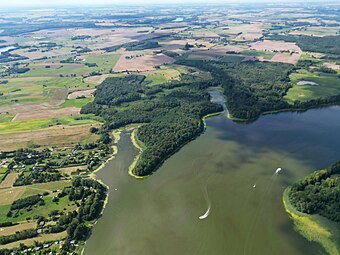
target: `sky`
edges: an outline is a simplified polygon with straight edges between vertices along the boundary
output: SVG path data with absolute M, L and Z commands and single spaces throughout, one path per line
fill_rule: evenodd
M 314 2 L 317 0 L 256 0 L 0 0 L 0 7 L 15 6 L 51 6 L 56 5 L 54 6 L 73 5 L 102 5 L 125 4 L 143 4 L 150 3 L 150 4 L 154 3 L 158 4 L 163 3 L 161 4 L 172 3 L 184 3 L 182 4 L 189 3 L 229 3 L 233 2 L 236 3 L 249 2 L 253 3 L 258 2 L 273 2 L 277 3 L 294 2 L 300 1 L 307 2 Z

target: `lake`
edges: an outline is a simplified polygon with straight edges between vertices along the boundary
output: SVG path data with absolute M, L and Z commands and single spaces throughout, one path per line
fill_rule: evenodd
M 97 174 L 97 178 L 110 186 L 109 201 L 102 217 L 98 221 L 86 246 L 85 255 L 129 254 L 150 255 L 156 254 L 241 255 L 273 255 L 277 254 L 302 255 L 324 254 L 323 250 L 318 244 L 310 243 L 294 231 L 292 223 L 282 206 L 282 193 L 285 188 L 297 180 L 318 169 L 326 167 L 340 159 L 340 107 L 331 107 L 311 110 L 302 113 L 288 112 L 263 116 L 258 120 L 249 124 L 238 124 L 228 119 L 226 113 L 207 119 L 207 129 L 202 135 L 184 147 L 177 153 L 166 161 L 156 173 L 144 180 L 137 180 L 128 175 L 128 168 L 137 152 L 130 141 L 130 132 L 123 133 L 119 145 L 119 151 L 116 158 L 112 160 Z M 210 207 L 210 214 L 204 219 L 199 219 Z M 273 174 L 278 167 L 282 168 L 278 175 Z M 218 93 L 213 94 L 214 100 L 219 101 Z

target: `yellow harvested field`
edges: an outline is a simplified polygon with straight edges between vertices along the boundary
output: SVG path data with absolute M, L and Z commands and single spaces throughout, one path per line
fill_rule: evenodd
M 190 49 L 193 50 L 198 50 L 202 51 L 203 50 L 207 50 L 216 45 L 207 41 L 202 40 L 188 39 L 185 40 L 183 39 L 179 40 L 173 40 L 167 41 L 161 44 L 162 46 L 162 50 L 175 51 L 173 52 L 182 53 L 187 52 L 187 51 L 181 49 L 186 45 L 186 43 L 196 46 L 194 45 L 203 45 L 206 47 L 194 48 Z
M 316 18 L 301 18 L 296 20 L 298 21 L 296 22 L 306 22 L 310 23 L 319 24 L 317 25 L 321 24 L 319 20 Z
M 36 50 L 38 51 L 31 52 L 27 50 L 21 49 L 17 50 L 12 51 L 14 52 L 12 53 L 17 54 L 30 58 L 28 59 L 39 59 L 45 57 L 52 57 L 64 55 L 67 53 L 65 50 L 56 49 L 48 51 Z
M 16 200 L 22 197 L 25 197 L 37 194 L 41 194 L 46 191 L 51 192 L 55 190 L 62 189 L 67 186 L 70 186 L 70 181 L 68 180 L 64 180 L 60 181 L 45 183 L 41 183 L 30 185 L 15 187 L 4 188 L 0 188 L 0 205 L 8 205 L 12 203 Z
M 90 134 L 89 130 L 92 125 L 78 125 L 76 126 L 55 126 L 47 128 L 35 130 L 2 134 L 0 134 L 0 151 L 7 151 L 14 150 L 20 148 L 26 147 L 30 142 L 44 146 L 69 146 L 79 142 L 84 139 Z
M 121 28 L 112 29 L 110 28 L 105 28 L 106 22 L 98 22 L 98 24 L 103 24 L 102 29 L 84 28 L 77 28 L 45 30 L 40 30 L 40 31 L 31 33 L 32 37 L 41 37 L 48 38 L 54 42 L 63 44 L 67 40 L 68 40 L 74 36 L 90 36 L 93 37 L 85 40 L 76 40 L 72 41 L 72 46 L 89 47 L 94 50 L 121 44 L 129 43 L 130 42 L 139 40 L 143 40 L 156 37 L 160 34 L 157 33 L 151 33 L 154 29 L 151 27 Z M 31 46 L 37 43 L 35 42 L 31 42 Z M 145 33 L 140 33 L 140 31 L 148 31 Z
M 61 168 L 60 171 L 65 174 L 70 175 L 74 172 L 76 172 L 78 170 L 86 170 L 87 168 L 87 166 L 75 166 L 73 167 Z
M 257 50 L 272 52 L 277 53 L 268 61 L 275 62 L 281 62 L 285 63 L 296 64 L 300 57 L 301 57 L 302 51 L 295 43 L 283 42 L 275 41 L 263 40 L 265 41 L 260 41 L 250 44 L 250 49 Z
M 48 118 L 52 118 L 64 116 L 68 116 L 75 115 L 80 113 L 80 109 L 75 107 L 66 107 L 68 108 L 64 108 L 56 110 L 44 110 L 36 112 L 29 112 L 17 113 L 15 117 L 14 117 L 12 121 L 26 120 L 37 119 Z
M 242 34 L 236 37 L 234 40 L 239 41 L 249 41 L 260 38 L 264 35 L 261 33 L 244 33 L 246 34 Z
M 3 180 L 0 184 L 0 189 L 9 188 L 11 188 L 18 177 L 19 175 L 19 173 L 10 173 L 6 176 L 5 180 Z
M 97 85 L 101 84 L 108 76 L 109 78 L 109 75 L 107 74 L 103 74 L 101 75 L 91 76 L 84 79 L 85 82 L 89 83 L 93 83 Z
M 216 32 L 212 31 L 195 31 L 195 30 L 190 32 L 193 37 L 202 38 L 206 37 L 207 38 L 218 38 L 220 37 Z
M 0 46 L 8 45 L 10 44 L 14 44 L 15 42 L 15 41 L 12 37 L 8 36 L 0 36 L 0 40 L 6 41 L 7 42 L 0 43 Z
M 47 37 L 52 38 L 57 37 L 61 38 L 66 37 L 70 37 L 80 35 L 86 35 L 93 36 L 104 35 L 112 33 L 112 29 L 99 29 L 101 30 L 96 29 L 76 28 L 73 28 L 69 29 L 56 29 L 50 30 L 46 29 L 31 33 L 33 37 Z
M 273 62 L 279 62 L 292 64 L 296 64 L 298 61 L 301 55 L 302 54 L 296 53 L 294 53 L 290 55 L 288 54 L 278 53 L 274 55 L 271 60 L 268 61 Z
M 236 34 L 240 33 L 247 34 L 262 34 L 263 28 L 263 24 L 261 23 L 245 24 L 241 24 L 235 23 L 237 24 L 230 24 L 229 29 L 225 31 L 227 32 L 225 33 L 232 34 Z
M 70 99 L 75 99 L 79 97 L 93 97 L 93 93 L 94 93 L 96 89 L 87 89 L 89 90 L 85 90 L 73 92 L 69 94 L 67 98 Z M 66 109 L 68 109 L 67 107 Z
M 32 221 L 33 222 L 28 222 L 19 224 L 17 225 L 6 227 L 4 227 L 0 228 L 0 236 L 5 236 L 14 234 L 19 231 L 22 231 L 28 229 L 32 229 L 36 228 L 37 223 Z
M 70 180 L 63 180 L 59 181 L 44 183 L 40 183 L 29 185 L 23 186 L 25 187 L 25 191 L 24 192 L 21 197 L 25 197 L 37 194 L 41 194 L 44 192 L 52 192 L 56 190 L 61 190 L 65 187 L 70 186 L 71 182 Z
M 154 70 L 154 67 L 166 64 L 171 64 L 175 62 L 175 60 L 174 59 L 163 54 L 151 55 L 153 54 L 143 55 L 143 52 L 136 52 L 130 51 L 132 52 L 124 52 L 118 61 L 116 65 L 112 70 L 115 72 L 134 71 L 141 71 Z M 126 57 L 141 55 L 143 56 L 135 57 L 128 59 Z
M 48 110 L 52 108 L 55 108 L 59 106 L 66 101 L 64 100 L 51 100 L 51 101 L 43 103 L 18 103 L 9 105 L 1 106 L 0 107 L 0 113 L 7 113 L 5 112 L 14 113 L 18 113 L 31 112 Z
M 301 50 L 295 43 L 285 42 L 276 41 L 264 40 L 265 41 L 261 41 L 255 42 L 250 44 L 251 49 L 257 50 L 261 50 L 266 51 L 264 50 L 271 51 L 290 51 L 301 52 Z
M 330 36 L 335 36 L 337 35 L 339 30 L 340 30 L 340 26 L 309 26 L 311 27 L 307 27 L 301 30 L 298 30 L 290 32 L 289 34 L 296 35 L 319 36 L 317 37 Z
M 20 198 L 24 193 L 26 188 L 23 186 L 19 187 L 7 188 L 1 188 L 0 191 L 0 205 L 6 205 L 10 204 L 14 201 Z
M 21 243 L 27 246 L 31 246 L 34 245 L 35 242 L 48 242 L 53 241 L 60 240 L 66 237 L 68 232 L 64 231 L 63 232 L 50 234 L 43 234 L 38 237 L 33 238 L 29 239 L 23 240 L 18 241 L 4 245 L 0 245 L 0 249 L 9 249 L 17 247 L 19 247 L 20 243 Z
M 324 66 L 335 70 L 340 70 L 340 65 L 332 63 L 330 63 L 326 62 L 325 64 L 324 62 Z

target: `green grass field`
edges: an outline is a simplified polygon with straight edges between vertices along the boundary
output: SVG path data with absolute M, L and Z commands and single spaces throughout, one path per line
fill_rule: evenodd
M 337 35 L 338 31 L 340 30 L 335 27 L 331 27 L 325 26 L 324 27 L 320 26 L 314 26 L 310 27 L 306 27 L 303 29 L 298 31 L 294 31 L 289 34 L 295 34 L 313 36 L 333 36 Z
M 58 203 L 52 202 L 54 195 L 52 191 L 61 190 L 65 187 L 70 186 L 71 182 L 70 180 L 64 180 L 60 181 L 46 183 L 42 183 L 25 186 L 22 187 L 26 189 L 21 196 L 16 198 L 17 199 L 38 194 L 42 194 L 48 191 L 49 195 L 44 197 L 45 203 L 47 203 L 43 206 L 38 206 L 40 205 L 33 206 L 31 211 L 25 209 L 21 210 L 18 217 L 8 218 L 6 215 L 9 210 L 11 204 L 0 205 L 0 222 L 4 222 L 9 221 L 17 222 L 26 220 L 28 217 L 32 218 L 37 215 L 46 216 L 53 210 L 58 210 L 62 211 L 66 207 L 66 211 L 73 210 L 77 207 L 73 203 L 69 201 L 67 196 L 60 199 Z
M 78 67 L 72 67 L 72 65 L 68 64 L 61 64 L 62 67 L 51 68 L 47 68 L 43 67 L 46 65 L 36 64 L 32 64 L 29 66 L 31 70 L 24 74 L 21 75 L 24 76 L 40 76 L 45 75 L 43 76 L 50 75 L 61 75 L 59 74 L 66 75 L 75 74 L 91 72 L 96 70 L 96 68 L 91 68 L 84 65 L 82 65 Z
M 3 222 L 11 221 L 16 222 L 24 221 L 28 218 L 32 218 L 32 220 L 34 216 L 41 216 L 48 217 L 48 215 L 51 211 L 56 210 L 67 212 L 68 211 L 72 211 L 76 209 L 77 208 L 74 202 L 70 202 L 67 195 L 66 197 L 60 198 L 58 203 L 52 202 L 53 197 L 54 196 L 51 195 L 44 197 L 45 205 L 43 206 L 38 206 L 40 205 L 33 206 L 31 212 L 26 209 L 24 209 L 20 210 L 18 217 L 10 217 L 12 218 L 7 217 L 7 214 L 10 208 L 10 205 L 4 205 L 0 206 L 0 223 Z
M 156 73 L 152 74 L 148 74 L 145 80 L 147 83 L 148 81 L 150 86 L 163 84 L 168 82 L 172 80 L 179 79 L 181 73 L 174 69 L 169 69 L 167 70 L 162 70 Z
M 312 73 L 305 70 L 299 70 L 299 72 L 293 73 L 289 76 L 293 84 L 294 84 L 292 88 L 290 88 L 285 98 L 289 102 L 293 102 L 297 100 L 303 101 L 307 101 L 313 99 L 324 97 L 327 97 L 335 95 L 340 94 L 340 79 L 337 74 L 336 74 Z M 295 85 L 298 81 L 311 81 L 320 84 L 317 86 L 307 85 L 301 86 Z
M 73 107 L 80 108 L 88 103 L 93 101 L 94 99 L 94 97 L 90 98 L 86 98 L 72 99 L 67 99 L 64 103 L 60 105 L 60 108 Z
M 252 50 L 244 50 L 240 52 L 242 54 L 247 56 L 251 56 L 262 57 L 267 60 L 271 59 L 275 54 L 271 52 L 262 51 Z
M 122 54 L 108 54 L 104 55 L 98 54 L 95 54 L 87 56 L 85 62 L 88 63 L 95 63 L 99 66 L 94 68 L 95 69 L 102 71 L 103 73 L 107 73 L 115 66 L 119 59 L 121 55 Z
M 11 122 L 15 115 L 16 114 L 10 114 L 2 113 L 4 114 L 0 114 L 0 123 L 6 123 Z
M 17 121 L 6 123 L 0 123 L 0 133 L 10 133 L 22 131 L 35 130 L 45 128 L 52 126 L 61 125 L 67 125 L 71 126 L 76 125 L 95 124 L 99 124 L 99 122 L 91 118 L 91 116 L 85 115 L 75 115 L 71 116 L 66 116 L 55 118 L 48 118 L 36 119 L 21 121 Z
M 15 104 L 27 104 L 49 102 L 51 99 L 56 100 L 62 100 L 66 98 L 69 89 L 73 90 L 90 89 L 95 87 L 95 84 L 85 82 L 82 77 L 20 77 L 18 78 L 11 78 L 8 83 L 4 85 L 0 85 L 0 93 L 4 93 L 4 95 L 0 97 L 0 106 L 7 106 Z M 0 116 L 0 122 L 4 121 Z
M 61 180 L 63 181 L 50 182 L 46 183 L 42 183 L 24 186 L 26 187 L 25 191 L 22 195 L 21 197 L 25 197 L 34 195 L 38 194 L 42 194 L 45 192 L 53 193 L 51 192 L 55 190 L 59 190 L 63 189 L 63 188 L 71 185 L 71 181 L 67 180 Z

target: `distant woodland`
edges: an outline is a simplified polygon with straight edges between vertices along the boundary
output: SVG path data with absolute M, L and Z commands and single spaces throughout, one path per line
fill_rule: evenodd
M 224 94 L 226 98 L 226 103 L 228 110 L 232 117 L 243 120 L 253 120 L 259 117 L 262 113 L 285 110 L 302 110 L 319 106 L 340 103 L 340 95 L 336 95 L 328 97 L 319 98 L 307 101 L 303 101 L 296 100 L 293 104 L 289 104 L 284 98 L 287 92 L 291 87 L 289 75 L 293 70 L 293 66 L 289 64 L 268 62 L 251 61 L 243 62 L 225 62 L 194 60 L 186 60 L 176 62 L 179 64 L 195 67 L 211 73 L 213 77 L 213 83 L 217 86 L 222 86 L 224 89 Z
M 293 35 L 274 35 L 270 37 L 273 40 L 280 40 L 288 42 L 296 42 L 297 44 L 303 51 L 318 52 L 329 54 L 333 54 L 338 55 L 340 51 L 340 36 L 327 36 L 321 37 L 315 36 Z

